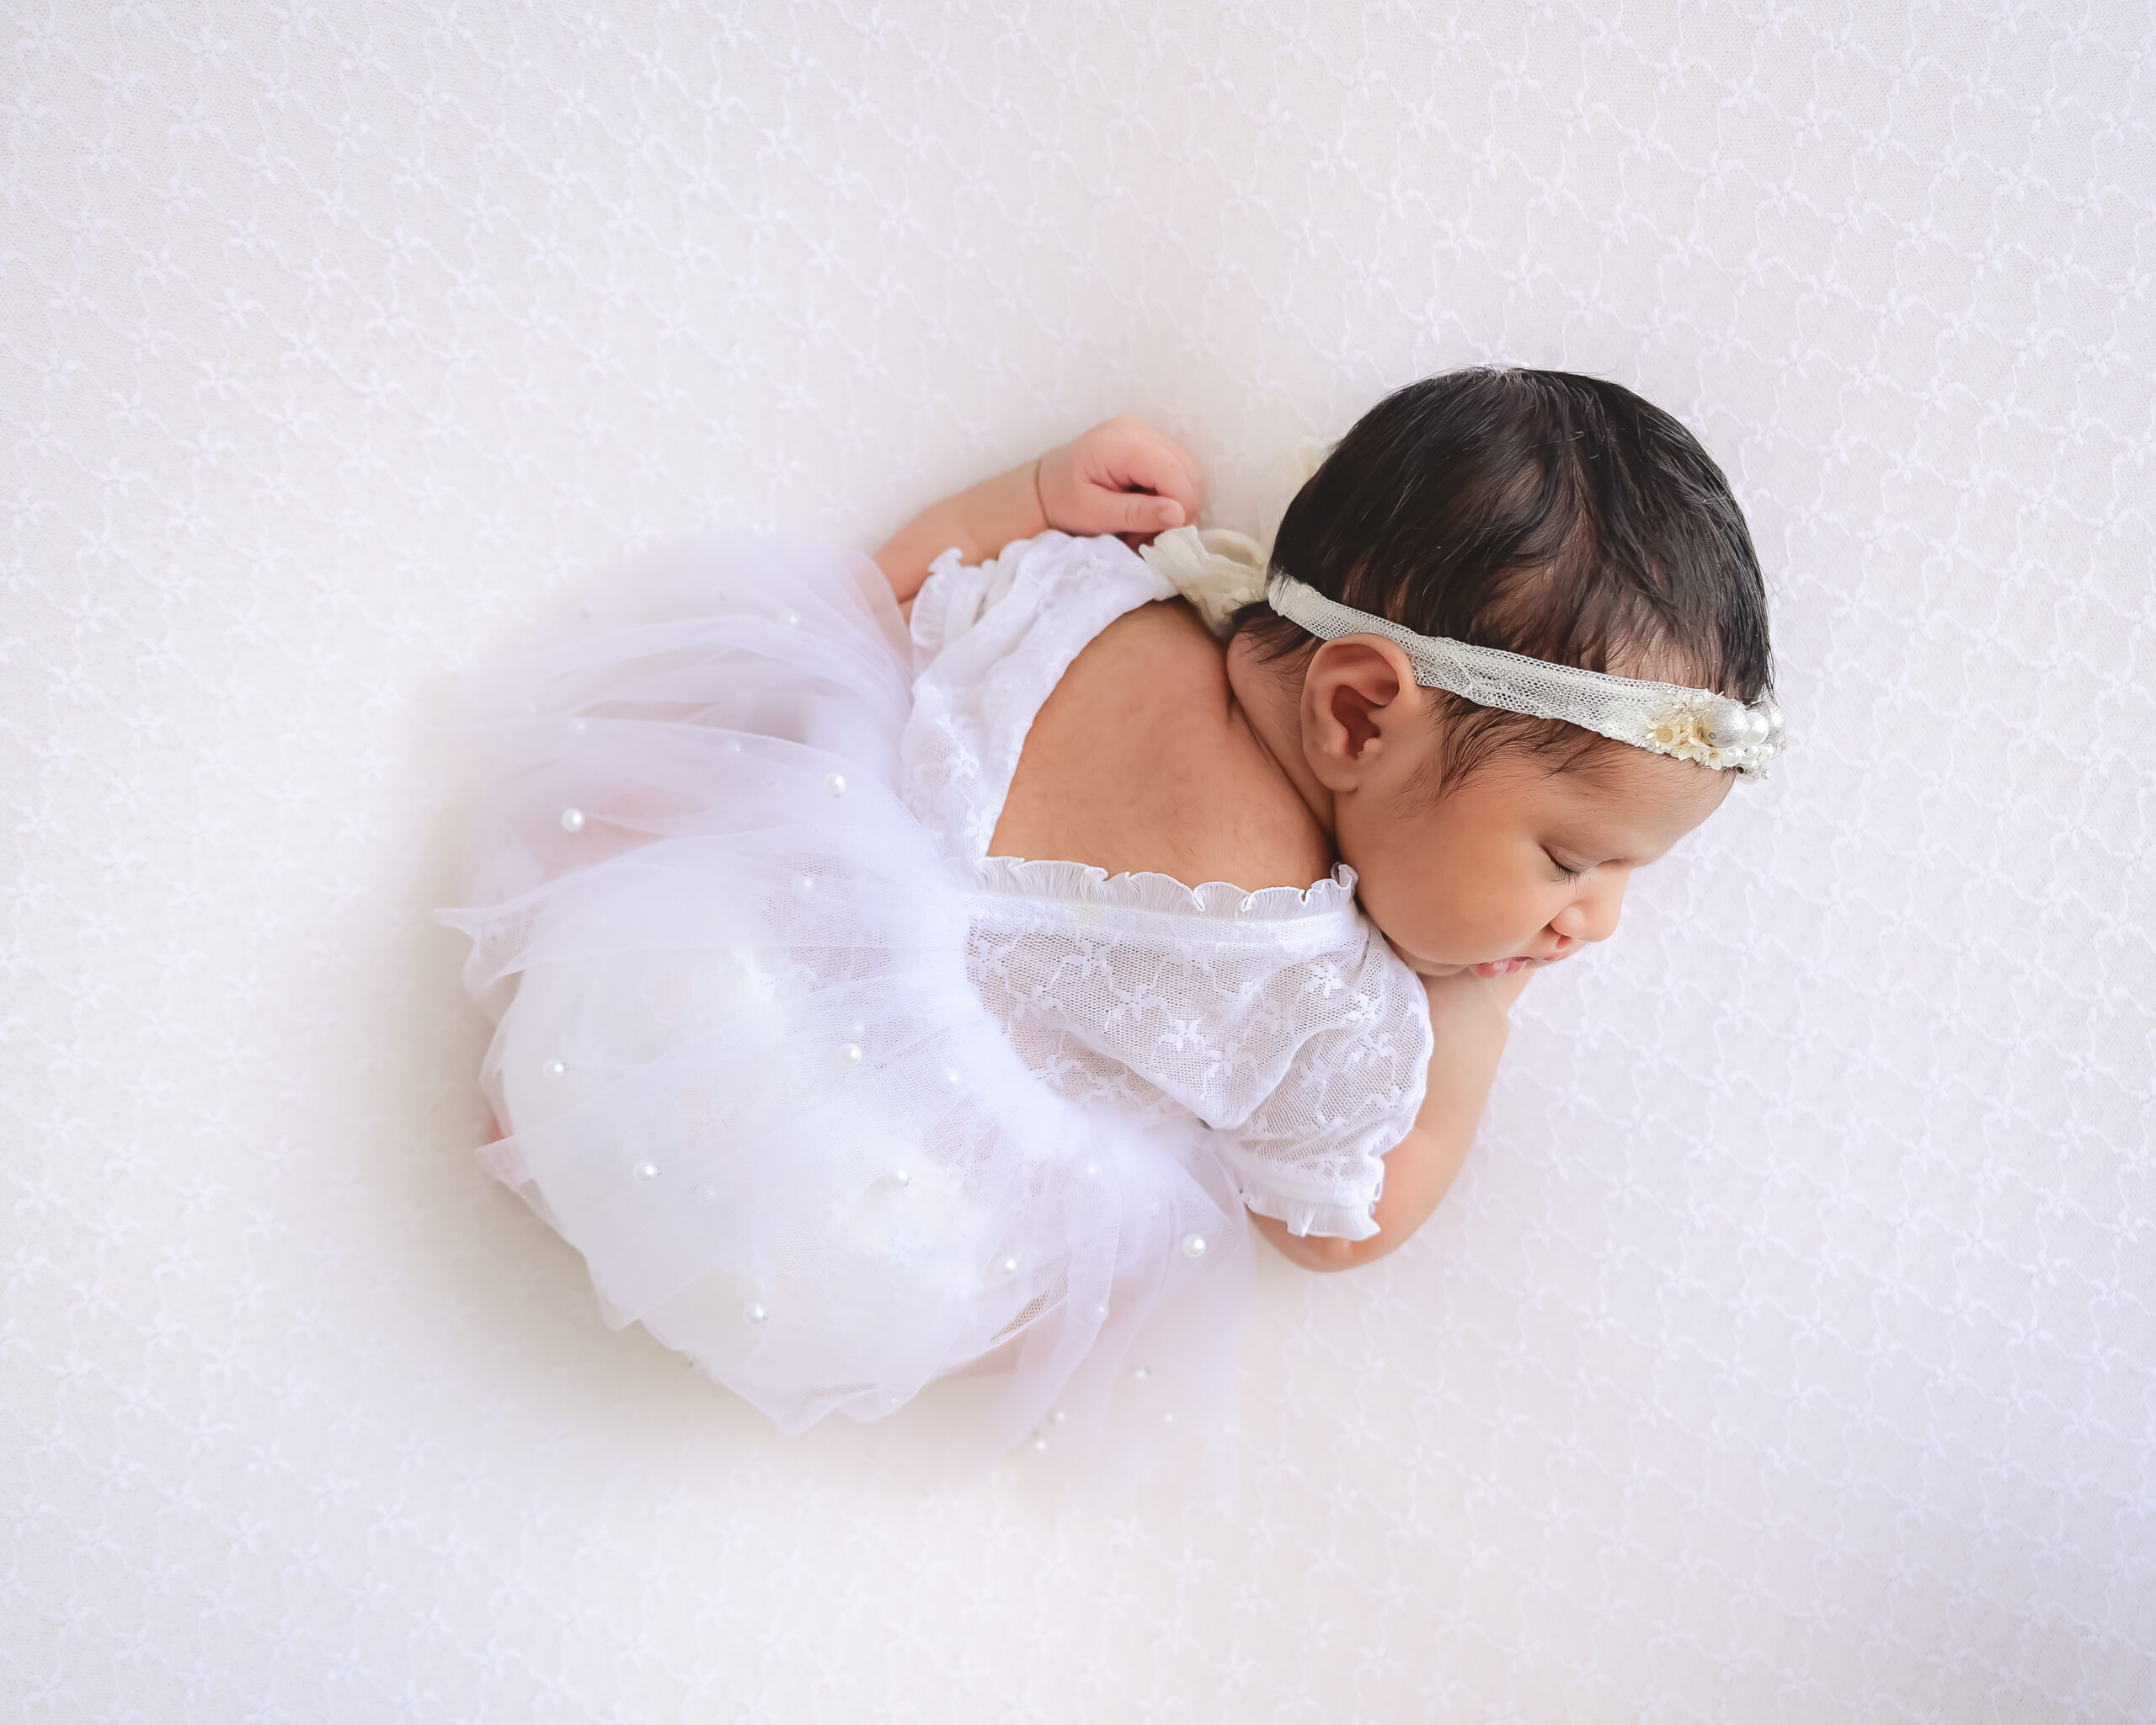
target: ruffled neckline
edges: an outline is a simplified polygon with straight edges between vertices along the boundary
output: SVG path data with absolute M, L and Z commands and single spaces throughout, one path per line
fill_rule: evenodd
M 1085 903 L 1238 922 L 1286 921 L 1355 912 L 1356 873 L 1344 862 L 1336 864 L 1330 875 L 1304 889 L 1279 885 L 1251 891 L 1222 880 L 1192 886 L 1168 874 L 1147 871 L 1110 874 L 1097 866 L 1059 860 L 987 856 L 979 860 L 979 882 L 987 891 L 1041 900 Z

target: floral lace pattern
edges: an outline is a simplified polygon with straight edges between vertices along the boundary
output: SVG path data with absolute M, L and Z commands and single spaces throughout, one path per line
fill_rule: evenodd
M 903 745 L 903 794 L 958 866 L 978 874 L 968 969 L 1027 1062 L 1063 1096 L 1151 1114 L 1185 1108 L 1210 1126 L 1246 1204 L 1300 1232 L 1369 1238 L 1386 1152 L 1411 1126 L 1422 1102 L 1431 1035 L 1423 988 L 1355 906 L 1353 871 L 1342 865 L 1305 889 L 1273 888 L 1253 893 L 1218 881 L 1193 887 L 1159 873 L 1116 874 L 1072 862 L 986 856 L 1032 720 L 1076 654 L 1118 616 L 1172 591 L 1163 579 L 1114 538 L 1075 539 L 1050 531 L 974 569 L 941 558 L 914 611 L 915 705 Z

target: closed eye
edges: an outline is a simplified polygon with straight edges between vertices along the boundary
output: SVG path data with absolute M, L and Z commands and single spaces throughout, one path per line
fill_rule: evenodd
M 1561 880 L 1568 882 L 1576 880 L 1588 871 L 1585 866 L 1577 868 L 1569 866 L 1545 850 L 1545 857 L 1557 870 Z

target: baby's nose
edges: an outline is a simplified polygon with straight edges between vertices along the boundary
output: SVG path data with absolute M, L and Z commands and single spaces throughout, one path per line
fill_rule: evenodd
M 1621 912 L 1622 889 L 1584 894 L 1567 905 L 1550 921 L 1550 927 L 1556 934 L 1582 942 L 1598 942 L 1608 939 L 1616 930 Z

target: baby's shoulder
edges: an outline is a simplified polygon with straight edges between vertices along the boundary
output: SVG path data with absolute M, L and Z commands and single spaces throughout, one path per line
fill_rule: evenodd
M 1258 743 L 1234 701 L 1221 649 L 1189 607 L 1180 601 L 1145 604 L 1115 620 L 1078 655 L 1042 708 L 1029 732 L 990 848 L 991 854 L 1080 862 L 1116 873 L 1161 872 L 1193 885 L 1220 879 L 1251 891 L 1271 886 L 1306 887 L 1329 873 L 1335 859 L 1323 831 L 1289 781 Z

